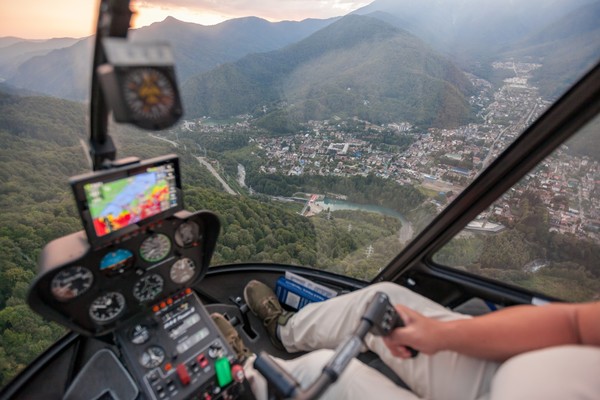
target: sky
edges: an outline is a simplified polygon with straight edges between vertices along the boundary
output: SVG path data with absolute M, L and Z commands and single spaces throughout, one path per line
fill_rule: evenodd
M 133 21 L 134 27 L 145 26 L 157 21 L 161 21 L 169 15 L 186 22 L 193 22 L 205 25 L 212 25 L 228 19 L 253 15 L 272 21 L 291 20 L 301 20 L 307 18 L 325 18 L 343 15 L 370 3 L 370 0 L 263 0 L 259 1 L 255 0 L 132 0 L 132 7 L 139 12 Z M 95 31 L 97 7 L 97 0 L 0 0 L 0 37 L 12 36 L 29 39 L 46 39 L 56 37 L 84 37 L 90 35 Z

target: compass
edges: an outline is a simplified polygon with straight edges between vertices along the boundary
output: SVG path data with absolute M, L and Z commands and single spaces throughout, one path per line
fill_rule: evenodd
M 96 72 L 99 80 L 107 103 L 110 107 L 116 122 L 131 123 L 145 129 L 154 130 L 165 129 L 175 124 L 183 112 L 175 74 L 173 54 L 168 44 L 158 42 L 154 43 L 134 43 L 122 38 L 103 38 L 102 43 L 108 62 L 98 66 Z
M 166 74 L 157 68 L 134 68 L 127 71 L 124 77 L 123 94 L 126 103 L 131 112 L 132 118 L 136 120 L 161 120 L 170 117 L 176 102 L 174 86 Z

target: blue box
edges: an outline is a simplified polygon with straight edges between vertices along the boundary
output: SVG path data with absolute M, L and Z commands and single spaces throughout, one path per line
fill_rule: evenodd
M 276 293 L 280 302 L 281 303 L 298 310 L 310 303 L 322 301 L 328 299 L 325 296 L 305 287 L 282 276 L 277 280 L 276 289 Z

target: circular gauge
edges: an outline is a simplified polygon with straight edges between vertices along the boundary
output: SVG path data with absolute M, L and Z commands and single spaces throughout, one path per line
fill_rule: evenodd
M 115 292 L 110 292 L 95 299 L 90 306 L 89 311 L 89 315 L 95 322 L 102 323 L 108 322 L 114 319 L 121 314 L 125 307 L 125 298 L 121 293 Z
M 172 281 L 178 284 L 182 284 L 187 282 L 194 276 L 195 272 L 195 264 L 191 259 L 187 258 L 182 258 L 174 263 L 171 267 L 170 272 L 170 277 Z
M 129 71 L 124 79 L 124 97 L 127 105 L 131 112 L 134 119 L 149 120 L 158 120 L 170 117 L 176 101 L 175 92 L 173 85 L 169 79 L 162 71 L 152 68 L 136 68 Z
M 64 302 L 72 299 L 86 292 L 93 285 L 93 274 L 89 269 L 79 266 L 72 266 L 62 270 L 54 276 L 51 282 L 51 292 L 56 299 L 56 300 Z
M 199 226 L 194 222 L 189 221 L 181 224 L 177 229 L 174 236 L 175 241 L 179 247 L 188 247 L 192 245 L 199 240 Z
M 165 357 L 165 352 L 161 347 L 157 346 L 151 346 L 144 351 L 141 355 L 139 360 L 141 365 L 147 369 L 154 368 L 160 365 L 164 361 Z
M 150 339 L 150 333 L 147 326 L 138 324 L 131 330 L 130 335 L 130 339 L 133 344 L 137 344 L 137 345 L 145 343 Z
M 133 265 L 133 254 L 129 250 L 123 249 L 117 249 L 106 254 L 101 260 L 99 270 L 109 273 L 121 273 Z
M 140 301 L 145 301 L 152 300 L 162 292 L 164 283 L 163 279 L 160 275 L 156 274 L 152 274 L 144 276 L 138 280 L 135 284 L 133 288 L 133 295 Z
M 171 248 L 171 241 L 166 235 L 158 233 L 160 234 L 155 234 L 149 237 L 143 241 L 140 247 L 140 255 L 145 261 L 152 262 L 157 262 L 162 260 L 168 255 Z

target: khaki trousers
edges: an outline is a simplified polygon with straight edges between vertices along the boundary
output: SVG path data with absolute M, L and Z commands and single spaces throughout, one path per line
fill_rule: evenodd
M 379 356 L 413 391 L 408 391 L 396 385 L 382 374 L 357 360 L 353 360 L 337 382 L 324 393 L 323 399 L 418 399 L 455 400 L 582 399 L 600 399 L 600 348 L 579 346 L 564 346 L 523 354 L 502 364 L 478 359 L 447 351 L 430 356 L 419 354 L 415 359 L 403 360 L 392 356 L 380 337 L 368 335 L 365 341 L 368 348 Z M 376 291 L 382 291 L 388 295 L 392 304 L 403 304 L 429 317 L 441 320 L 449 320 L 469 317 L 449 310 L 436 303 L 401 286 L 387 282 L 371 285 L 363 289 L 323 302 L 310 304 L 294 315 L 285 326 L 279 328 L 280 339 L 288 351 L 312 351 L 307 354 L 289 361 L 276 360 L 306 388 L 321 374 L 322 368 L 329 360 L 338 344 L 353 332 L 368 303 Z M 246 372 L 257 398 L 266 398 L 266 388 L 264 382 L 257 372 L 251 369 L 251 359 Z

